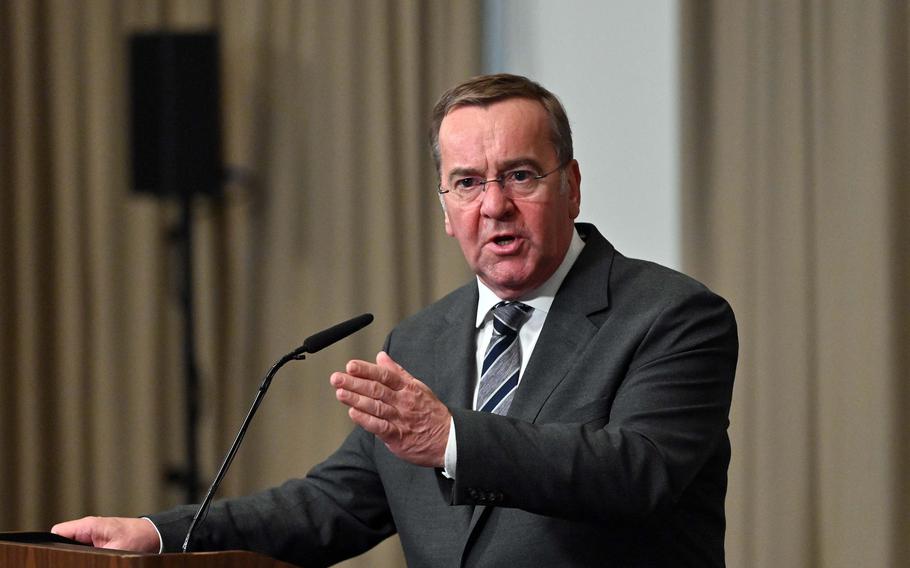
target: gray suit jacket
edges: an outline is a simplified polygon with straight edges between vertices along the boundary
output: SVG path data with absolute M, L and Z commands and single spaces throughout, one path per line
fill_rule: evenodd
M 458 440 L 458 468 L 454 482 L 433 470 L 401 462 L 371 435 L 357 427 L 339 450 L 304 477 L 249 497 L 218 502 L 195 537 L 195 549 L 249 548 L 299 565 L 325 565 L 358 554 L 398 531 L 409 566 L 447 567 L 468 566 L 723 566 L 725 480 L 730 454 L 727 425 L 738 346 L 734 316 L 726 302 L 690 278 L 660 266 L 622 256 L 591 225 L 577 225 L 587 245 L 558 292 L 509 412 L 505 417 L 470 410 L 475 371 L 476 283 L 472 282 L 401 323 L 388 337 L 385 350 L 401 365 L 426 383 L 453 412 Z M 193 510 L 185 507 L 150 517 L 161 531 L 166 550 L 178 550 Z

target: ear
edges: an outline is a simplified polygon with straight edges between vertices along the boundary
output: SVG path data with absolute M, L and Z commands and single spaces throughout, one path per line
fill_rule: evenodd
M 581 201 L 580 190 L 581 176 L 578 161 L 573 159 L 571 163 L 567 167 L 567 179 L 569 187 L 569 212 L 572 219 L 577 218 L 580 212 L 580 199 Z
M 454 236 L 448 213 L 443 194 L 439 194 L 439 198 L 440 204 L 442 208 L 444 216 L 444 221 L 445 231 L 447 235 L 451 237 Z

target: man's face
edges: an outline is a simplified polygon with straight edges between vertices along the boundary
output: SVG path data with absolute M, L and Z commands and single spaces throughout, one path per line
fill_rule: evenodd
M 443 195 L 446 233 L 457 239 L 468 264 L 487 286 L 503 299 L 517 299 L 544 283 L 559 266 L 571 241 L 574 219 L 578 216 L 580 204 L 580 174 L 577 162 L 573 160 L 565 169 L 567 186 L 560 189 L 562 173 L 558 171 L 538 181 L 540 186 L 532 197 L 514 199 L 504 194 L 500 183 L 489 183 L 476 201 L 465 204 L 449 193 Z M 492 180 L 520 165 L 542 174 L 559 166 L 554 146 L 551 142 L 549 117 L 540 102 L 514 97 L 485 106 L 463 106 L 451 111 L 442 121 L 439 134 L 441 181 L 443 187 L 451 188 L 455 179 L 476 175 Z

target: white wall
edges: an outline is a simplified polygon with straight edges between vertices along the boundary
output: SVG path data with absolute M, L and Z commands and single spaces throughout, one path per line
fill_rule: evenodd
M 582 173 L 582 220 L 594 222 L 614 245 L 627 256 L 646 258 L 678 269 L 680 262 L 677 45 L 678 1 L 674 0 L 487 0 L 485 51 L 487 72 L 513 72 L 531 77 L 558 95 L 566 108 L 573 128 L 575 151 Z

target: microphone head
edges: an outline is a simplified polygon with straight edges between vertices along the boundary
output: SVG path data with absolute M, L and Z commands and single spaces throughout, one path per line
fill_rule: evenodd
M 301 347 L 295 353 L 315 353 L 324 348 L 358 331 L 368 325 L 374 320 L 373 315 L 368 312 L 359 316 L 352 318 L 306 338 Z

